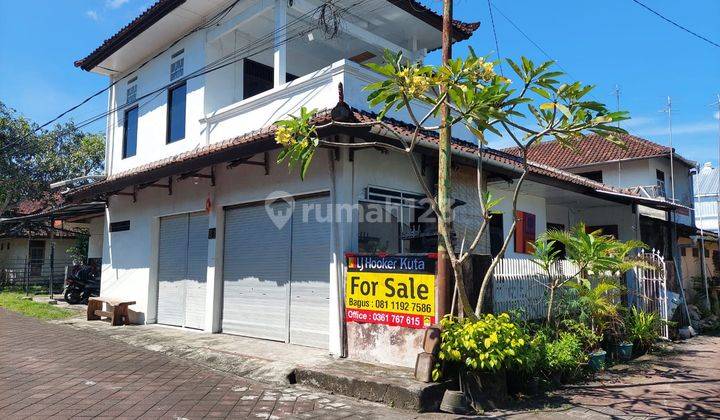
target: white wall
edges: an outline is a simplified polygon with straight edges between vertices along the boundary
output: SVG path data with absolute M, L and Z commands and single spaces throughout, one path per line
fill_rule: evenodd
M 227 170 L 224 165 L 216 166 L 217 187 L 209 187 L 209 179 L 200 179 L 196 186 L 191 179 L 173 183 L 173 195 L 169 196 L 166 189 L 150 188 L 139 191 L 137 203 L 133 203 L 131 196 L 113 196 L 110 201 L 109 214 L 110 222 L 130 220 L 130 231 L 107 233 L 108 224 L 105 225 L 103 254 L 102 295 L 136 300 L 138 304 L 131 306 L 132 310 L 139 313 L 138 322 L 155 322 L 157 251 L 159 217 L 204 210 L 207 197 L 213 197 L 212 210 L 220 222 L 223 206 L 264 200 L 272 191 L 283 191 L 293 194 L 328 191 L 330 186 L 325 153 L 317 153 L 304 182 L 300 182 L 297 167 L 290 174 L 285 164 L 279 165 L 272 163 L 269 176 L 265 176 L 263 167 L 256 166 L 242 166 Z M 223 228 L 220 223 L 216 226 L 219 233 Z M 270 159 L 275 162 L 276 154 L 271 154 Z
M 632 206 L 626 206 L 608 202 L 606 207 L 579 208 L 563 205 L 547 205 L 547 223 L 563 224 L 566 228 L 570 228 L 581 222 L 589 226 L 618 225 L 619 240 L 625 241 L 633 239 L 640 239 L 636 237 L 635 222 L 635 216 L 632 212 Z
M 104 225 L 105 221 L 105 217 L 95 217 L 89 221 L 87 229 L 90 236 L 88 243 L 88 258 L 102 258 L 103 254 L 103 243 L 105 227 Z

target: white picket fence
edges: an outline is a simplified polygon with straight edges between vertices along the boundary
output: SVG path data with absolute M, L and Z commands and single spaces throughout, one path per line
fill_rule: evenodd
M 525 319 L 539 319 L 545 317 L 547 308 L 548 276 L 542 268 L 529 259 L 518 259 L 504 258 L 499 261 L 493 276 L 493 309 L 495 313 L 519 310 Z M 551 278 L 561 278 L 566 279 L 577 274 L 579 267 L 567 260 L 559 260 L 550 270 Z

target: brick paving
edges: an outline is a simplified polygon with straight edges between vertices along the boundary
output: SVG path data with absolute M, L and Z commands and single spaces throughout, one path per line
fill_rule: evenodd
M 213 370 L 201 365 L 130 345 L 90 332 L 28 318 L 0 308 L 0 419 L 33 418 L 149 418 L 187 419 L 210 418 L 394 418 L 409 417 L 409 413 L 373 404 L 290 386 L 271 386 Z
M 672 351 L 648 356 L 637 360 L 628 366 L 612 370 L 600 376 L 599 380 L 589 383 L 568 386 L 553 393 L 548 398 L 533 404 L 534 409 L 512 410 L 490 413 L 494 417 L 517 419 L 552 419 L 563 417 L 590 419 L 669 418 L 711 418 L 720 419 L 720 337 L 699 336 L 685 342 L 672 345 Z
M 272 386 L 214 370 L 196 363 L 130 345 L 91 331 L 78 330 L 64 325 L 31 319 L 0 308 L 0 419 L 33 418 L 157 418 L 188 419 L 211 418 L 422 418 L 433 419 L 451 417 L 438 413 L 416 414 L 293 386 Z M 566 387 L 530 408 L 485 413 L 491 417 L 522 419 L 552 419 L 560 417 L 591 418 L 720 418 L 720 337 L 698 337 L 673 347 L 675 351 L 638 362 L 625 369 L 616 369 L 594 382 Z

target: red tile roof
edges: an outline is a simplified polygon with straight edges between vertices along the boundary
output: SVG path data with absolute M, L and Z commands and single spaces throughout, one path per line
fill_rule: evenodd
M 74 62 L 75 66 L 89 71 L 140 34 L 187 1 L 188 0 L 158 0 L 141 14 L 105 41 L 87 56 Z M 390 3 L 434 27 L 442 31 L 442 17 L 416 0 L 385 0 Z M 468 39 L 479 26 L 480 22 L 468 23 L 454 20 L 454 37 L 456 41 Z
M 598 163 L 613 161 L 668 156 L 672 152 L 670 148 L 630 134 L 623 134 L 617 135 L 625 142 L 626 148 L 622 148 L 610 142 L 595 134 L 589 134 L 578 142 L 576 151 L 562 145 L 555 140 L 543 142 L 531 147 L 528 153 L 528 160 L 559 168 L 566 169 L 581 167 Z M 520 148 L 515 147 L 502 150 L 515 155 L 520 155 Z M 694 167 L 694 162 L 689 161 L 675 154 L 679 158 Z
M 105 194 L 112 194 L 130 186 L 156 181 L 166 177 L 197 171 L 208 166 L 234 160 L 279 147 L 274 141 L 275 126 L 270 126 L 263 129 L 176 155 L 165 159 L 149 163 L 123 172 L 114 174 L 105 180 L 74 189 L 68 194 L 68 198 L 74 201 L 91 198 Z M 530 172 L 532 176 L 557 180 L 581 188 L 611 192 L 626 192 L 553 167 L 530 161 Z M 485 148 L 483 155 L 489 165 L 503 166 L 519 172 L 522 168 L 522 163 L 518 157 L 503 151 Z M 385 117 L 386 127 L 398 136 L 411 137 L 415 127 L 405 122 Z M 453 148 L 458 153 L 477 153 L 477 148 L 474 144 L 454 138 Z M 377 120 L 377 114 L 353 109 L 351 113 L 357 122 L 369 123 Z M 330 110 L 319 112 L 312 123 L 319 125 L 331 122 Z M 422 132 L 419 137 L 420 141 L 437 145 L 438 139 L 435 132 Z M 393 140 L 397 139 L 385 129 L 375 126 L 374 130 L 375 134 Z

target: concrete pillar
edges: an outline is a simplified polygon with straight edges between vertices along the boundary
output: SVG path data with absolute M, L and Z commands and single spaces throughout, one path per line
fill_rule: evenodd
M 286 27 L 287 23 L 287 0 L 276 0 L 274 10 L 275 35 L 274 40 L 274 88 L 286 83 L 286 74 L 287 70 L 286 63 L 286 58 L 287 46 L 285 42 L 287 35 Z
M 330 296 L 329 331 L 329 352 L 336 356 L 344 356 L 342 335 L 344 330 L 343 326 L 344 322 L 344 290 L 345 252 L 352 251 L 353 244 L 352 235 L 356 212 L 351 212 L 349 217 L 347 211 L 342 211 L 343 207 L 354 204 L 354 198 L 352 192 L 353 177 L 352 164 L 348 158 L 349 150 L 341 150 L 340 159 L 336 161 L 334 151 L 328 150 L 328 159 L 331 178 L 331 199 L 333 215 L 331 230 L 331 239 Z
M 212 208 L 209 214 L 209 229 L 215 229 L 215 238 L 208 239 L 208 253 L 206 295 L 206 314 L 204 331 L 208 332 L 221 332 L 222 287 L 222 262 L 223 248 L 224 212 L 221 206 L 216 205 L 215 200 L 215 190 L 213 189 L 207 194 L 211 202 Z

